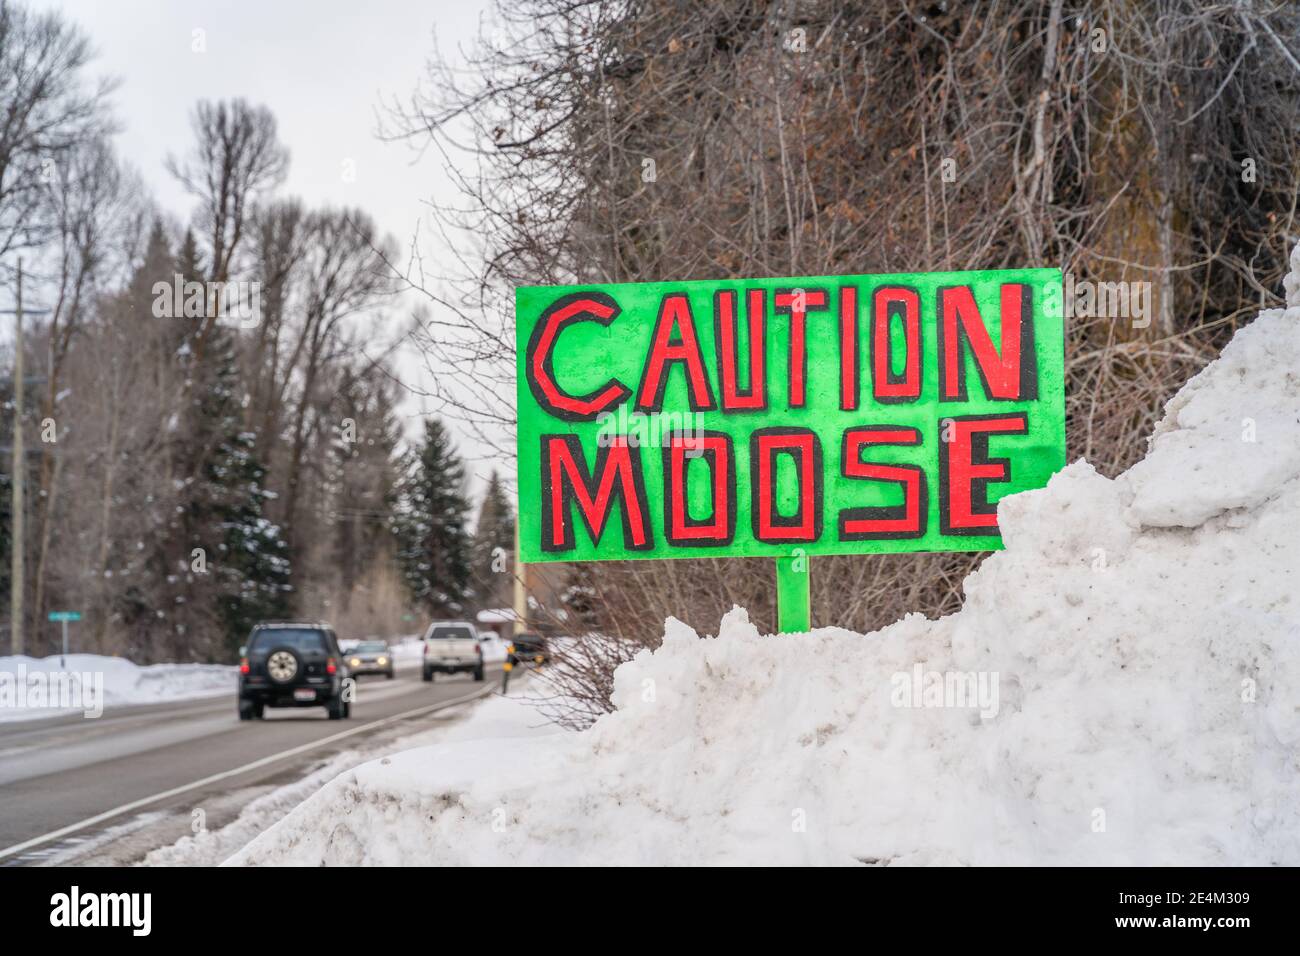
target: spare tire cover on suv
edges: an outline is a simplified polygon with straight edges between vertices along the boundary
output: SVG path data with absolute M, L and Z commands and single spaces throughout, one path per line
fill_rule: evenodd
M 297 653 L 290 647 L 281 646 L 271 650 L 266 659 L 266 671 L 272 681 L 283 684 L 292 680 L 298 675 L 302 668 L 301 661 Z

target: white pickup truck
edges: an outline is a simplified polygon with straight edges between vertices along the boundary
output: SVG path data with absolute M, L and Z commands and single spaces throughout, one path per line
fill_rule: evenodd
M 480 636 L 475 625 L 462 621 L 433 622 L 423 636 L 423 681 L 428 682 L 433 681 L 435 673 L 473 672 L 474 681 L 483 681 L 485 677 L 483 649 Z

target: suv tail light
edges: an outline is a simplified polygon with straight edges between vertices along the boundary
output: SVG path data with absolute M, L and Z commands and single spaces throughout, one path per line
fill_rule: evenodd
M 476 653 L 479 658 L 483 658 L 483 649 L 481 643 L 476 644 Z
M 326 666 L 326 673 L 331 675 L 336 674 L 337 666 L 334 658 L 331 657 L 327 659 Z
M 240 673 L 244 675 L 249 674 L 251 669 L 248 658 L 241 658 L 240 667 Z
M 428 651 L 429 646 L 427 642 L 423 644 L 422 655 L 427 657 Z

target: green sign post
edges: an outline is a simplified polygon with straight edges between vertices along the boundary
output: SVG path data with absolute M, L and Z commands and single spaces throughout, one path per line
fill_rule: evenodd
M 518 288 L 516 292 L 520 561 L 530 562 L 733 556 L 776 558 L 779 628 L 787 633 L 809 627 L 809 559 L 814 555 L 995 549 L 1001 547 L 995 508 L 1003 496 L 1043 485 L 1065 463 L 1062 277 L 1058 269 L 1014 270 Z
M 62 644 L 61 667 L 66 666 L 66 657 L 68 650 L 68 622 L 74 622 L 82 620 L 80 612 L 72 611 L 50 611 L 47 619 L 52 622 L 61 622 L 62 630 Z

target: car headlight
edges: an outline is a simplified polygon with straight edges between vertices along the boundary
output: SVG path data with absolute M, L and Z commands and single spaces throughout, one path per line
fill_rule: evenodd
M 350 666 L 356 667 L 360 666 L 361 662 L 358 658 L 352 658 L 350 661 Z
M 388 662 L 387 658 L 383 657 L 379 657 L 377 661 L 378 665 L 386 665 Z

